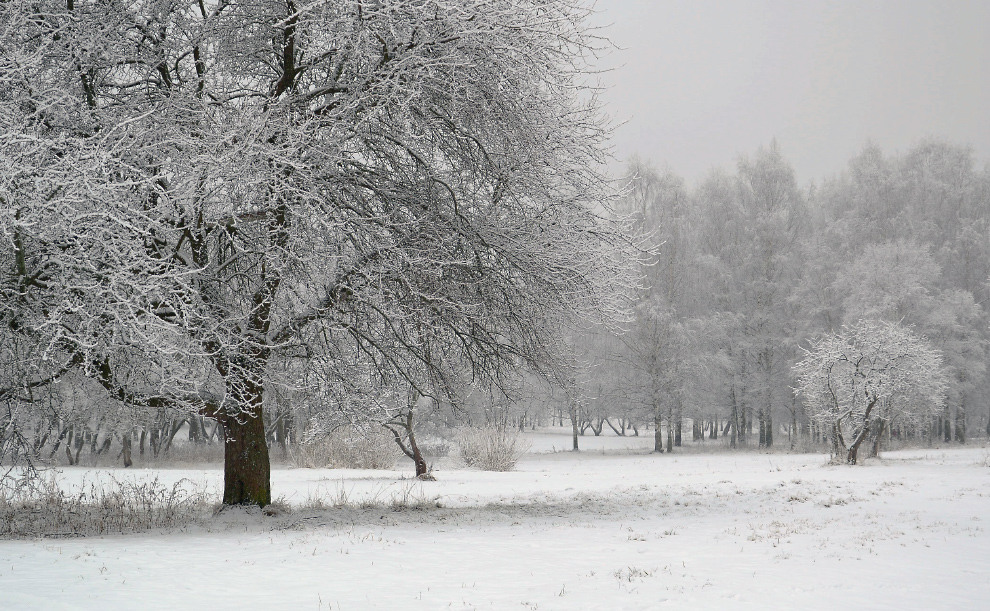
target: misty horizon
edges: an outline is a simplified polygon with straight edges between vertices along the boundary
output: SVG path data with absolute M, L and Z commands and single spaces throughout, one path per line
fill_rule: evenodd
M 983 31 L 990 20 L 990 4 L 971 2 L 834 2 L 788 3 L 759 0 L 729 3 L 703 2 L 644 2 L 636 0 L 601 0 L 593 21 L 616 48 L 599 60 L 605 108 L 617 125 L 612 141 L 614 160 L 610 167 L 619 176 L 633 156 L 668 168 L 694 185 L 714 167 L 733 170 L 739 159 L 776 140 L 802 185 L 842 173 L 851 159 L 871 143 L 893 155 L 903 154 L 922 141 L 933 139 L 971 147 L 978 167 L 990 159 L 990 127 L 985 110 L 990 104 L 986 67 L 990 65 L 990 46 Z

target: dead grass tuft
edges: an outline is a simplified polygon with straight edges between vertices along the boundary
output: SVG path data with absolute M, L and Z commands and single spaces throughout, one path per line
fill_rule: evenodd
M 209 516 L 217 503 L 216 498 L 188 480 L 181 480 L 170 486 L 165 485 L 156 477 L 149 481 L 122 481 L 111 477 L 108 483 L 95 481 L 81 484 L 75 491 L 67 492 L 58 486 L 57 474 L 53 473 L 34 481 L 31 485 L 0 488 L 0 538 L 59 538 L 128 533 L 186 525 Z

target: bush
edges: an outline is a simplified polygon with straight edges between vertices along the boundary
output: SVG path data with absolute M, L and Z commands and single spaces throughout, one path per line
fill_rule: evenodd
M 293 461 L 296 466 L 314 468 L 392 469 L 400 456 L 400 451 L 391 435 L 383 429 L 361 430 L 351 427 L 343 427 L 332 432 L 326 436 L 310 440 L 299 446 Z
M 450 455 L 451 447 L 447 441 L 442 439 L 438 439 L 419 442 L 418 446 L 423 456 L 430 458 L 442 458 Z
M 509 471 L 513 469 L 519 459 L 529 448 L 529 444 L 520 439 L 518 431 L 494 427 L 470 428 L 462 431 L 458 441 L 460 457 L 466 465 L 487 471 Z

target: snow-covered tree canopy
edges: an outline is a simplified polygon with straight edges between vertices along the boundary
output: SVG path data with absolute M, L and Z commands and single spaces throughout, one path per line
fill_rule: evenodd
M 556 361 L 555 336 L 574 315 L 614 319 L 624 307 L 620 288 L 631 283 L 620 232 L 594 210 L 607 210 L 613 193 L 602 172 L 607 127 L 580 74 L 599 42 L 582 24 L 588 10 L 573 0 L 207 1 L 148 0 L 136 3 L 14 0 L 0 6 L 0 266 L 4 345 L 16 338 L 24 347 L 5 352 L 5 399 L 24 399 L 22 390 L 73 370 L 83 371 L 119 399 L 131 403 L 207 406 L 233 426 L 259 419 L 264 386 L 297 383 L 306 363 L 319 363 L 321 379 L 348 386 L 356 369 L 385 381 L 396 376 L 441 387 L 458 373 L 495 379 L 521 364 L 551 372 Z
M 879 435 L 884 425 L 895 419 L 920 419 L 938 414 L 943 407 L 947 385 L 941 355 L 923 339 L 897 324 L 882 321 L 862 320 L 838 333 L 825 335 L 814 341 L 802 360 L 794 366 L 797 377 L 797 391 L 803 396 L 809 418 L 829 433 L 836 453 L 847 448 L 845 439 L 849 440 L 847 462 L 855 463 L 857 449 L 872 429 L 874 435 Z

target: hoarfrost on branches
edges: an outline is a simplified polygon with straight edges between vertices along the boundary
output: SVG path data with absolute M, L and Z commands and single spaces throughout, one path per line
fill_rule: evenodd
M 270 497 L 263 420 L 266 393 L 315 390 L 331 400 L 335 392 L 401 383 L 428 395 L 450 395 L 464 379 L 504 380 L 523 367 L 554 376 L 561 362 L 557 337 L 575 316 L 614 321 L 624 314 L 623 288 L 634 284 L 623 234 L 606 213 L 614 193 L 603 171 L 608 129 L 584 76 L 585 62 L 603 42 L 583 25 L 589 9 L 571 0 L 536 1 L 374 2 L 145 2 L 132 5 L 14 1 L 0 7 L 0 234 L 3 238 L 4 343 L 17 341 L 18 350 L 4 353 L 3 399 L 12 405 L 35 402 L 25 389 L 59 390 L 50 381 L 71 372 L 122 404 L 211 415 L 222 423 L 227 447 L 225 502 L 268 504 Z
M 827 334 L 812 342 L 803 359 L 794 366 L 797 377 L 797 392 L 803 396 L 809 419 L 827 434 L 836 458 L 843 455 L 847 463 L 856 464 L 860 446 L 869 437 L 873 442 L 873 453 L 877 454 L 882 433 L 895 423 L 903 427 L 928 423 L 927 419 L 940 413 L 944 404 L 947 384 L 941 356 L 923 339 L 894 323 L 862 320 L 838 333 Z

